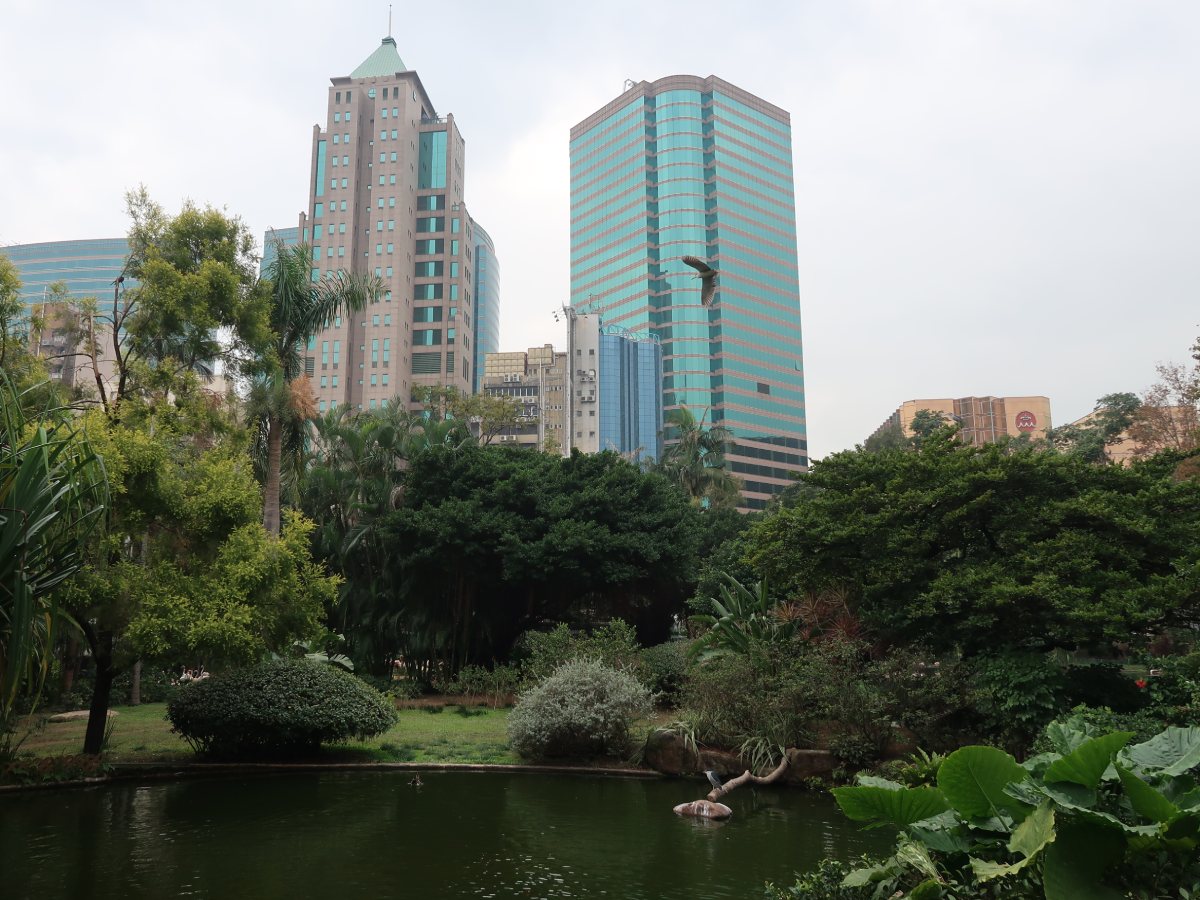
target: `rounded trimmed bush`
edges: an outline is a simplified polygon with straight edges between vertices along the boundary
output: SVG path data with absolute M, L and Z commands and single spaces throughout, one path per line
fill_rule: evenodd
M 385 697 L 355 677 L 332 666 L 304 660 L 275 660 L 250 668 L 241 669 L 182 687 L 168 704 L 167 716 L 175 731 L 184 737 L 198 752 L 221 757 L 248 757 L 299 753 L 315 750 L 320 744 L 381 734 L 397 721 L 396 710 Z
M 689 663 L 688 654 L 691 644 L 684 640 L 673 640 L 668 642 L 648 647 L 640 651 L 638 667 L 641 681 L 657 695 L 656 699 L 659 704 L 673 707 L 678 705 L 687 676 Z
M 522 756 L 528 758 L 612 756 L 628 751 L 630 726 L 635 718 L 649 715 L 652 709 L 651 692 L 630 673 L 610 668 L 593 659 L 575 659 L 562 664 L 547 678 L 520 696 L 508 719 L 508 734 L 511 745 Z

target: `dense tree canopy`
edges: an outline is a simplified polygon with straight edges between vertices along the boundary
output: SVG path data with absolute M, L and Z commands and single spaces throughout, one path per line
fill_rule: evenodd
M 1167 624 L 1193 624 L 1200 620 L 1200 481 L 1172 479 L 1160 466 L 1098 467 L 1077 456 L 997 445 L 964 447 L 945 429 L 927 438 L 920 451 L 842 452 L 818 463 L 804 481 L 812 490 L 794 506 L 764 520 L 750 533 L 748 559 L 778 588 L 792 594 L 832 587 L 848 588 L 866 625 L 880 639 L 921 639 L 974 652 L 1008 644 L 1031 647 L 1100 647 Z
M 617 614 L 637 624 L 646 639 L 662 639 L 694 580 L 701 514 L 664 477 L 645 473 L 612 453 L 562 457 L 510 448 L 437 445 L 418 451 L 408 463 L 402 507 L 383 515 L 378 537 L 387 585 L 345 625 L 352 640 L 389 633 L 393 650 L 415 665 L 421 661 L 456 668 L 465 663 L 506 657 L 517 635 L 529 628 L 551 621 L 605 619 Z

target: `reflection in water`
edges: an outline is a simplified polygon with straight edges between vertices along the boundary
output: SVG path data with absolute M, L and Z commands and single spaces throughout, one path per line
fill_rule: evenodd
M 526 774 L 426 773 L 421 791 L 407 785 L 409 774 L 397 772 L 306 773 L 10 795 L 0 800 L 0 872 L 5 872 L 6 898 L 133 900 L 178 896 L 219 900 L 230 897 L 295 898 L 331 893 L 408 898 L 550 898 L 606 896 L 631 900 L 717 900 L 755 896 L 768 879 L 780 883 L 826 856 L 846 858 L 888 847 L 887 834 L 857 831 L 828 799 L 794 791 L 756 790 L 729 795 L 735 818 L 723 823 L 674 816 L 672 806 L 698 796 L 696 783 Z

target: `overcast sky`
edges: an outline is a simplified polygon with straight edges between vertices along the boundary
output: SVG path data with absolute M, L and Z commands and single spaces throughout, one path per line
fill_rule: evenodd
M 1200 3 L 1145 0 L 970 0 L 602 3 L 460 0 L 456 3 L 398 3 L 393 32 L 406 65 L 418 72 L 440 114 L 453 113 L 467 142 L 466 192 L 469 209 L 495 239 L 501 266 L 501 350 L 565 340 L 550 311 L 569 297 L 569 128 L 620 93 L 624 82 L 676 74 L 717 75 L 788 110 L 792 117 L 809 441 L 813 458 L 859 443 L 904 399 L 980 394 L 1049 396 L 1056 425 L 1083 415 L 1100 394 L 1149 386 L 1156 362 L 1186 361 L 1200 318 Z M 187 198 L 240 214 L 255 232 L 294 225 L 307 199 L 311 127 L 323 119 L 328 78 L 350 74 L 387 32 L 387 2 L 224 0 L 182 4 L 152 0 L 0 0 L 3 134 L 0 169 L 9 173 L 0 218 L 1 244 L 120 235 L 126 231 L 123 193 L 141 182 L 170 210 Z

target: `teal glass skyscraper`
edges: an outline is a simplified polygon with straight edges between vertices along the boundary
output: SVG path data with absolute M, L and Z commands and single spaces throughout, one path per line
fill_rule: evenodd
M 704 424 L 724 424 L 735 436 L 727 451 L 727 468 L 742 481 L 743 509 L 761 509 L 807 467 L 804 394 L 790 119 L 789 113 L 716 77 L 673 76 L 636 85 L 574 127 L 571 133 L 571 299 L 581 311 L 600 313 L 604 325 L 655 335 L 663 347 L 663 413 L 685 406 Z M 715 302 L 701 305 L 701 282 L 681 257 L 695 255 L 719 271 Z

